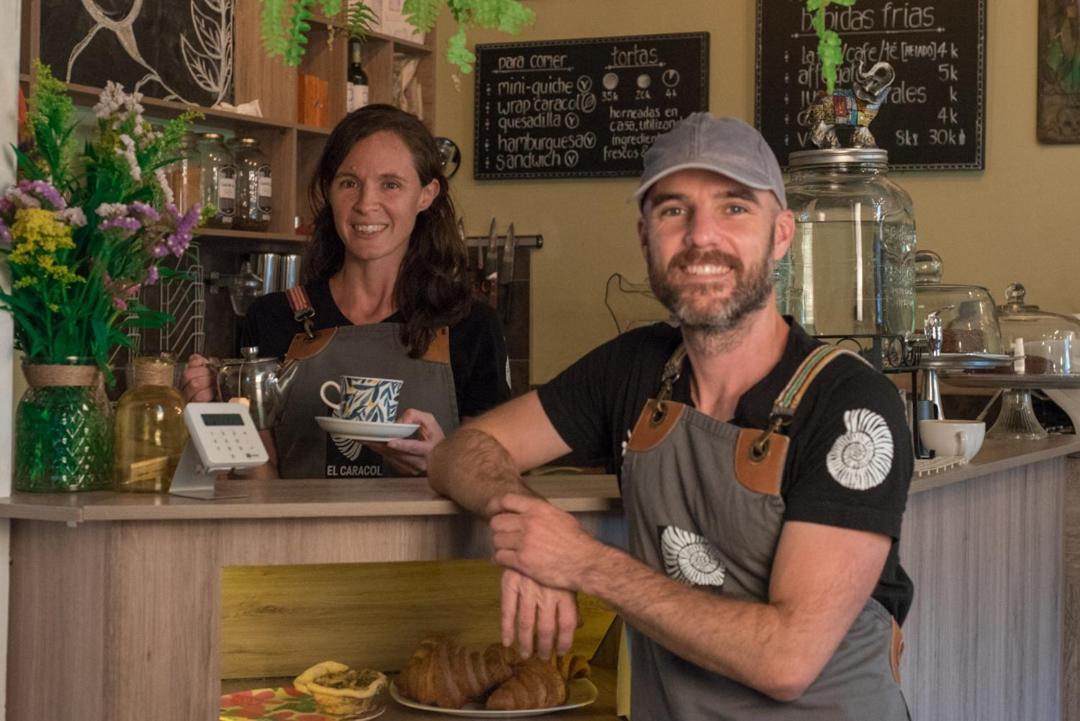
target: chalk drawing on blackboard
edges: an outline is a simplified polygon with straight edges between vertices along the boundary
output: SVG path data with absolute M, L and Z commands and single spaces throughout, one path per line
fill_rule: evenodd
M 191 0 L 186 3 L 187 14 L 177 11 L 175 0 L 134 0 L 120 8 L 115 0 L 81 0 L 82 10 L 73 12 L 70 0 L 44 0 L 42 8 L 42 60 L 54 68 L 63 68 L 65 81 L 97 86 L 113 80 L 148 96 L 207 106 L 232 100 L 234 35 L 233 24 L 235 0 Z

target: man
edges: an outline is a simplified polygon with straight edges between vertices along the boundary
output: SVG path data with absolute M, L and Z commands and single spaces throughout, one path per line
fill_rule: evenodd
M 910 605 L 912 586 L 899 564 L 896 550 L 912 467 L 910 441 L 897 392 L 888 381 L 855 356 L 822 345 L 776 311 L 771 275 L 795 233 L 777 160 L 757 131 L 740 121 L 698 113 L 681 122 L 648 151 L 639 191 L 639 237 L 654 292 L 679 321 L 679 329 L 662 324 L 624 334 L 587 355 L 544 387 L 495 409 L 435 448 L 430 466 L 432 487 L 491 519 L 496 562 L 503 565 L 503 640 L 532 653 L 534 633 L 540 655 L 569 647 L 575 621 L 573 592 L 594 594 L 615 608 L 631 625 L 632 711 L 635 719 L 804 719 L 900 721 L 909 717 L 898 684 L 898 626 Z M 619 475 L 630 540 L 629 554 L 595 540 L 570 516 L 533 495 L 518 474 L 560 456 L 571 449 L 607 456 Z

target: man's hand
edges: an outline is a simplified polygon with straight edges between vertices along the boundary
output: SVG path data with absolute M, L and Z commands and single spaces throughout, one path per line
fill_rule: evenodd
M 550 587 L 580 590 L 582 576 L 596 556 L 599 543 L 583 528 L 574 517 L 542 499 L 512 493 L 493 498 L 485 511 L 489 517 L 495 551 L 493 559 L 498 564 L 518 571 Z
M 570 591 L 546 587 L 512 569 L 507 569 L 503 572 L 501 584 L 501 632 L 503 645 L 509 647 L 516 639 L 520 653 L 527 658 L 535 651 L 542 658 L 549 658 L 554 649 L 558 654 L 567 654 L 571 647 L 575 630 L 578 625 L 578 612 L 575 595 Z
M 434 446 L 444 438 L 444 433 L 440 425 L 432 414 L 414 409 L 407 409 L 399 418 L 399 423 L 418 423 L 417 438 L 394 439 L 386 443 L 364 443 L 371 449 L 382 456 L 391 467 L 398 472 L 408 475 L 423 475 L 428 469 L 428 458 Z

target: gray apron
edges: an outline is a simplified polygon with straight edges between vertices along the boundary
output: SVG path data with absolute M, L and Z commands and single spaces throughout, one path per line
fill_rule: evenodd
M 411 408 L 431 413 L 447 435 L 460 425 L 449 348 L 449 330 L 441 328 L 422 358 L 410 358 L 400 339 L 401 325 L 397 323 L 382 323 L 358 326 L 344 326 L 311 332 L 310 320 L 314 312 L 301 301 L 292 305 L 297 319 L 305 322 L 305 331 L 294 338 L 286 357 L 298 364 L 275 434 L 279 475 L 283 478 L 366 478 L 399 475 L 383 462 L 382 457 L 357 440 L 326 433 L 313 421 L 316 416 L 338 415 L 320 399 L 320 389 L 323 383 L 343 375 L 356 375 L 404 380 L 399 401 L 400 410 Z
M 790 438 L 777 432 L 791 419 L 806 388 L 825 364 L 846 351 L 823 345 L 809 355 L 773 406 L 768 430 L 743 429 L 669 400 L 673 384 L 681 372 L 685 351 L 681 346 L 666 364 L 659 397 L 647 401 L 628 442 L 622 469 L 622 496 L 628 516 L 631 554 L 654 569 L 684 583 L 744 601 L 767 602 L 771 568 L 783 522 L 785 503 L 779 492 Z M 690 663 L 631 628 L 632 714 L 637 721 L 654 719 L 748 721 L 906 721 L 909 717 L 899 685 L 898 664 L 902 641 L 892 616 L 871 597 L 818 678 L 797 701 L 783 704 L 739 683 Z

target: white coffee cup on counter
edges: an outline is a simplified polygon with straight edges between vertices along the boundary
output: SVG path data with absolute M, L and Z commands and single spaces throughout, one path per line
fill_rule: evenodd
M 961 456 L 969 462 L 979 451 L 985 438 L 986 424 L 982 421 L 960 420 L 925 419 L 919 421 L 919 433 L 923 445 L 934 450 L 938 456 Z

